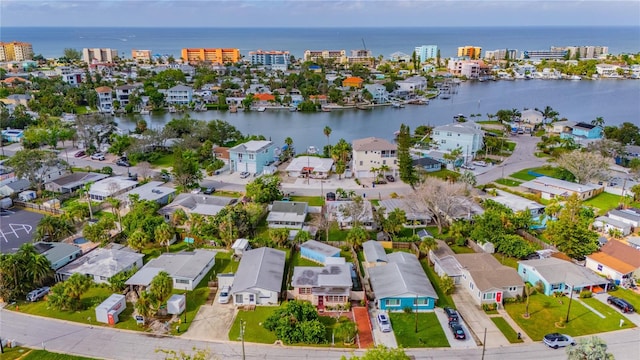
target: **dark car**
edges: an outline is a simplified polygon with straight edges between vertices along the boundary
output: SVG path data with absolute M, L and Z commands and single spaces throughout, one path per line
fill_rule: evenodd
M 453 321 L 449 323 L 450 328 L 453 334 L 456 339 L 462 340 L 466 339 L 466 335 L 463 328 L 458 322 L 454 321 Z
M 607 302 L 619 308 L 623 313 L 627 313 L 634 312 L 635 310 L 633 306 L 625 300 L 617 297 L 611 296 L 607 297 Z
M 458 312 L 454 309 L 447 307 L 445 307 L 444 310 L 446 314 L 448 317 L 448 321 L 451 322 L 458 322 L 459 320 L 459 316 Z
M 387 181 L 392 182 L 396 181 L 395 180 L 394 176 L 392 175 L 386 175 L 385 177 Z
M 214 187 L 207 187 L 203 192 L 204 194 L 209 195 L 213 194 L 216 190 Z
M 74 154 L 75 159 L 76 158 L 78 158 L 86 156 L 86 152 L 83 150 L 81 150 L 77 152 Z
M 130 167 L 130 163 L 126 160 L 122 159 L 118 159 L 116 162 L 116 165 L 126 167 Z

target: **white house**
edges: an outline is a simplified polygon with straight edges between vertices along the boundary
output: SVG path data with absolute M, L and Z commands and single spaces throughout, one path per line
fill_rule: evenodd
M 435 127 L 433 130 L 432 138 L 436 148 L 441 151 L 451 151 L 460 148 L 464 157 L 468 157 L 473 158 L 483 147 L 483 142 L 484 132 L 479 125 L 474 122 L 465 122 L 463 123 L 453 123 Z
M 478 306 L 484 303 L 496 303 L 501 304 L 504 298 L 512 298 L 523 294 L 524 282 L 515 269 L 503 265 L 490 254 L 486 253 L 476 253 L 472 254 L 456 254 L 455 257 L 461 267 L 462 274 L 459 285 L 467 290 Z
M 95 89 L 98 96 L 98 108 L 100 112 L 106 113 L 110 113 L 113 109 L 112 89 L 106 86 L 102 86 Z
M 600 193 L 604 190 L 604 186 L 598 186 L 590 184 L 579 184 L 545 176 L 541 176 L 521 184 L 520 186 L 535 194 L 540 194 L 541 198 L 549 200 L 557 197 L 567 197 L 576 193 L 581 200 L 586 200 Z
M 326 179 L 329 175 L 334 163 L 333 159 L 329 158 L 321 158 L 313 156 L 301 156 L 293 159 L 286 169 L 287 175 L 291 177 L 299 177 L 308 176 L 312 178 L 317 178 Z
M 405 91 L 411 93 L 418 91 L 425 91 L 427 87 L 427 81 L 425 77 L 419 76 L 414 76 L 403 80 L 395 81 L 398 86 L 398 90 Z
M 543 114 L 540 111 L 533 109 L 522 110 L 520 118 L 522 122 L 535 125 L 543 122 L 544 118 Z
M 286 254 L 284 251 L 265 247 L 251 250 L 244 252 L 237 271 L 234 277 L 232 286 L 230 290 L 235 306 L 249 305 L 277 305 L 282 287 Z
M 166 97 L 165 101 L 170 104 L 187 105 L 192 102 L 193 96 L 193 90 L 191 87 L 184 85 L 178 85 L 171 88 L 166 91 Z
M 130 190 L 137 186 L 138 182 L 130 179 L 127 177 L 110 177 L 96 182 L 91 185 L 89 192 L 90 199 L 96 201 L 103 201 L 110 197 L 114 197 Z
M 605 233 L 609 233 L 612 231 L 619 232 L 623 236 L 628 236 L 631 232 L 631 225 L 619 220 L 617 220 L 607 216 L 600 216 L 595 219 L 593 224 L 594 228 L 597 228 Z
M 629 225 L 634 228 L 640 227 L 640 209 L 629 208 L 631 209 L 613 210 L 609 211 L 608 216 L 610 218 L 624 223 Z
M 61 281 L 65 280 L 75 273 L 79 273 L 91 278 L 96 284 L 108 283 L 113 276 L 121 272 L 129 270 L 135 267 L 142 268 L 144 254 L 136 253 L 132 251 L 101 248 L 96 248 L 61 268 L 56 273 L 56 280 Z
M 353 201 L 331 201 L 326 203 L 326 207 L 327 215 L 330 221 L 336 221 L 341 229 L 348 229 L 352 228 L 354 221 L 354 216 L 361 226 L 368 230 L 373 230 L 375 226 L 371 202 L 364 200 L 362 204 L 361 212 L 353 216 L 349 213 L 352 211 L 357 211 Z
M 353 140 L 352 149 L 353 147 L 353 170 L 356 177 L 361 178 L 375 177 L 375 174 L 370 170 L 373 168 L 379 168 L 386 165 L 389 169 L 389 172 L 395 176 L 398 170 L 397 159 L 397 146 L 384 139 L 373 137 Z
M 308 205 L 306 202 L 284 201 L 274 201 L 267 217 L 268 228 L 275 228 L 302 229 L 308 212 Z
M 215 264 L 216 251 L 198 249 L 192 252 L 165 253 L 156 258 L 151 260 L 125 283 L 127 285 L 135 285 L 148 287 L 153 279 L 159 272 L 163 271 L 167 272 L 173 281 L 173 289 L 193 291 Z

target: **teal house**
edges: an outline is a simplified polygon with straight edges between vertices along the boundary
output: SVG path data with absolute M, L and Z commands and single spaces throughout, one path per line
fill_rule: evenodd
M 230 167 L 232 172 L 248 172 L 251 174 L 262 174 L 264 167 L 274 162 L 275 158 L 275 146 L 272 141 L 265 141 L 252 140 L 245 143 L 241 144 L 229 149 Z
M 377 307 L 382 310 L 389 311 L 402 311 L 406 308 L 410 308 L 414 311 L 425 311 L 434 309 L 438 296 L 415 255 L 403 252 L 395 252 L 387 256 L 387 264 L 372 267 L 368 269 L 371 286 L 375 294 Z
M 551 257 L 540 259 L 519 261 L 518 266 L 518 273 L 524 281 L 534 285 L 540 282 L 544 288 L 544 294 L 548 296 L 552 295 L 557 292 L 569 294 L 572 290 L 576 293 L 586 290 L 596 293 L 607 290 L 609 283 L 607 279 L 600 276 L 586 267 L 577 265 L 571 262 Z
M 582 122 L 580 122 L 575 125 L 569 127 L 567 131 L 561 133 L 561 139 L 566 139 L 571 138 L 577 141 L 580 140 L 589 140 L 600 139 L 603 137 L 602 132 L 602 127 Z

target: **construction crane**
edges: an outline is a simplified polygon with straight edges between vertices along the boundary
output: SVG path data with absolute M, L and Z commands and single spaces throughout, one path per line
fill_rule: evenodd
M 364 48 L 365 52 L 367 49 L 365 42 L 363 38 L 361 38 Z

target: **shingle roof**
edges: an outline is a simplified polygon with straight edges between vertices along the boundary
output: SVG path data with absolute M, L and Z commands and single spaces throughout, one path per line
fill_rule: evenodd
M 368 137 L 366 138 L 353 140 L 353 147 L 352 145 L 354 151 L 369 151 L 392 150 L 396 150 L 398 145 L 393 144 L 385 139 L 373 137 Z
M 142 259 L 144 255 L 130 251 L 100 248 L 96 248 L 58 270 L 58 273 L 67 274 L 79 273 L 110 278 L 125 269 L 130 268 L 133 264 Z
M 592 271 L 583 266 L 580 266 L 568 261 L 551 257 L 549 258 L 519 261 L 520 264 L 531 267 L 537 272 L 550 284 L 564 283 L 576 287 L 583 287 L 593 285 L 598 285 L 606 282 L 607 280 L 601 277 Z
M 634 271 L 640 268 L 640 251 L 619 241 L 609 241 L 599 249 L 601 250 L 586 257 L 590 258 L 595 261 L 613 269 L 623 274 L 626 274 Z
M 419 261 L 414 255 L 403 252 L 397 252 L 388 255 L 389 262 L 386 265 L 373 267 L 368 269 L 371 285 L 375 294 L 378 299 L 393 297 L 413 297 L 417 296 L 426 297 L 437 299 L 438 297 L 432 285 L 426 275 Z
M 485 253 L 476 253 L 472 254 L 457 254 L 455 256 L 461 266 L 469 272 L 479 290 L 484 291 L 496 288 L 503 288 L 513 286 L 524 286 L 523 281 L 515 269 L 500 264 L 491 254 Z
M 286 255 L 284 251 L 264 247 L 244 252 L 237 271 L 235 275 L 231 291 L 234 294 L 240 292 L 257 288 L 278 292 L 281 291 Z
M 382 245 L 378 241 L 370 240 L 365 242 L 362 244 L 363 250 L 364 258 L 366 262 L 388 262 L 388 257 Z

